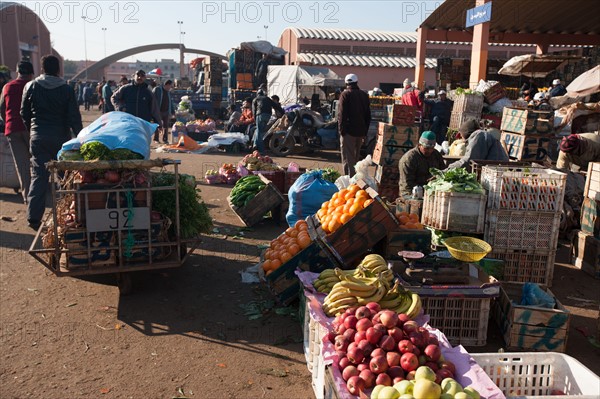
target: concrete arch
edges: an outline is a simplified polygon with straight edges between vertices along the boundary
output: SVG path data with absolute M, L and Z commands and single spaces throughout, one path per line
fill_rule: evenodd
M 118 52 L 102 59 L 91 65 L 74 76 L 72 79 L 81 79 L 85 77 L 87 73 L 88 78 L 95 76 L 100 72 L 100 77 L 105 67 L 126 57 L 136 54 L 150 51 L 168 49 L 179 49 L 181 53 L 186 53 L 201 54 L 219 58 L 223 60 L 228 59 L 224 56 L 219 54 L 204 50 L 188 48 L 181 44 L 177 43 L 164 43 L 160 44 L 154 44 L 135 47 Z

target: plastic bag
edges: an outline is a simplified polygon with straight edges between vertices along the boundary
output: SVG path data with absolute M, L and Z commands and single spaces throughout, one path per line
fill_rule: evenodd
M 141 155 L 146 159 L 149 159 L 150 153 L 150 146 L 152 137 L 159 125 L 151 123 L 127 113 L 118 111 L 114 111 L 102 115 L 89 125 L 81 130 L 77 137 L 64 143 L 58 154 L 58 158 L 64 150 L 78 150 L 84 143 L 96 141 L 102 143 L 111 150 L 118 149 L 126 149 Z
M 377 188 L 378 185 L 374 178 L 369 175 L 369 167 L 373 164 L 372 159 L 370 154 L 366 158 L 356 163 L 355 168 L 356 173 L 351 179 L 351 184 L 355 184 L 358 180 L 362 180 L 366 183 L 373 188 Z
M 351 185 L 351 180 L 349 176 L 348 175 L 344 175 L 336 179 L 335 184 L 339 191 Z
M 450 145 L 449 150 L 449 154 L 450 156 L 461 157 L 466 154 L 466 150 L 467 144 L 465 140 L 463 139 L 457 139 Z
M 555 298 L 550 295 L 539 287 L 539 285 L 534 283 L 524 283 L 522 290 L 522 296 L 520 305 L 529 306 L 534 306 L 552 309 L 555 307 L 556 303 Z
M 293 162 L 290 162 L 287 169 L 287 172 L 298 172 L 300 171 L 300 167 L 297 163 Z
M 494 113 L 502 113 L 504 108 L 507 107 L 512 107 L 513 103 L 509 98 L 505 97 L 500 99 L 494 103 L 488 106 L 488 108 L 489 112 Z
M 323 202 L 328 201 L 338 189 L 336 185 L 324 179 L 320 170 L 315 170 L 310 172 L 305 173 L 298 178 L 290 188 L 288 193 L 289 203 L 289 209 L 286 215 L 286 219 L 290 227 L 294 226 L 297 221 L 305 218 L 316 213 L 321 207 Z

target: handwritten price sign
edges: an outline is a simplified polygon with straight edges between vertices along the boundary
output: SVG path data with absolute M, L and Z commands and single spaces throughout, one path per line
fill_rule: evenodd
M 548 155 L 551 139 L 548 137 L 537 135 L 523 135 L 504 132 L 501 136 L 501 142 L 508 154 L 510 158 L 525 161 L 543 161 Z

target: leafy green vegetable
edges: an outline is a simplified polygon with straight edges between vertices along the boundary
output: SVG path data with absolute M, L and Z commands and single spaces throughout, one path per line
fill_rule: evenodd
M 335 169 L 331 167 L 327 167 L 329 168 L 320 169 L 322 173 L 323 179 L 324 179 L 332 183 L 336 183 L 334 182 L 341 176 L 339 172 Z M 307 170 L 308 173 L 312 170 Z
M 179 197 L 180 219 L 180 234 L 182 239 L 192 238 L 202 233 L 207 233 L 211 231 L 212 225 L 212 220 L 209 214 L 207 206 L 202 200 L 198 192 L 195 187 L 195 179 L 193 185 L 190 182 L 189 175 L 179 174 Z M 176 209 L 175 204 L 176 198 L 174 190 L 165 190 L 152 192 L 152 209 L 161 213 L 170 218 L 173 222 L 169 232 L 171 236 L 175 236 L 175 223 Z M 159 173 L 152 176 L 152 183 L 153 187 L 174 185 L 175 179 L 174 174 L 170 173 Z
M 110 152 L 111 159 L 116 160 L 141 160 L 145 158 L 140 154 L 134 152 L 127 149 L 121 148 L 117 148 L 119 149 L 115 149 Z
M 465 168 L 458 168 L 442 171 L 435 168 L 431 168 L 430 171 L 434 179 L 425 186 L 425 190 L 430 193 L 435 191 L 448 192 L 461 192 L 478 194 L 482 194 L 485 192 L 483 188 L 477 180 L 476 174 L 470 173 Z
M 83 160 L 83 158 L 80 152 L 76 150 L 66 150 L 68 151 L 63 151 L 60 155 L 59 160 L 62 161 L 79 161 Z
M 102 160 L 140 160 L 144 158 L 141 154 L 136 153 L 127 149 L 121 148 L 111 150 L 102 143 L 93 141 L 83 144 L 80 149 L 81 155 L 85 161 Z

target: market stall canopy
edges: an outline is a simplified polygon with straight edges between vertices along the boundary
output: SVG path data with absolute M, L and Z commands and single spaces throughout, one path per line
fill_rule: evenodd
M 247 42 L 242 42 L 240 45 L 240 49 L 245 50 L 249 50 L 269 55 L 278 58 L 282 58 L 288 52 L 279 47 L 273 46 L 269 41 L 259 40 L 261 41 Z
M 269 66 L 267 78 L 269 96 L 275 95 L 279 96 L 282 105 L 294 104 L 301 98 L 305 96 L 309 97 L 314 93 L 322 94 L 322 99 L 326 98 L 320 88 L 327 87 L 332 89 L 345 87 L 344 79 L 328 68 L 309 66 L 299 66 Z
M 507 61 L 504 66 L 497 72 L 502 75 L 515 76 L 520 76 L 522 75 L 534 78 L 541 78 L 545 77 L 564 63 L 570 59 L 580 59 L 581 57 L 564 56 L 527 54 L 527 55 L 516 56 Z
M 600 65 L 597 66 L 585 72 L 579 76 L 574 80 L 567 87 L 567 94 L 572 97 L 585 96 L 600 92 Z

